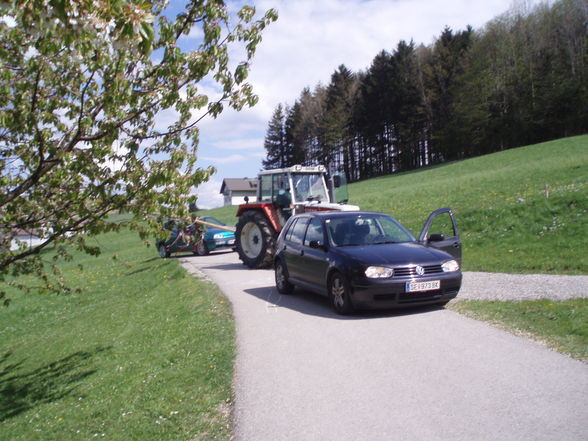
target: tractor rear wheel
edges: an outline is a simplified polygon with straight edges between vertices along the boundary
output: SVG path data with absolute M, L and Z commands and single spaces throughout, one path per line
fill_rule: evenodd
M 277 234 L 263 214 L 261 212 L 252 210 L 242 213 L 236 226 L 236 246 L 239 257 L 245 265 L 251 268 L 263 268 L 271 265 L 274 253 L 274 247 Z

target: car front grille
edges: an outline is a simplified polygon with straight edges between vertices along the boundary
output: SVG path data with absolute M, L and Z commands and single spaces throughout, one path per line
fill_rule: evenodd
M 410 278 L 417 277 L 416 268 L 416 264 L 411 266 L 394 268 L 394 273 L 393 278 Z M 423 265 L 424 271 L 424 276 L 436 274 L 443 273 L 442 267 L 439 263 L 434 265 Z

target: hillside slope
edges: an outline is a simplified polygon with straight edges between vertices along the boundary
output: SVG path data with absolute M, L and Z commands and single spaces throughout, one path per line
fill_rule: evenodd
M 418 171 L 368 180 L 350 186 L 350 200 L 364 209 L 389 213 L 405 224 L 415 233 L 419 232 L 429 212 L 443 206 L 451 206 L 456 213 L 464 247 L 464 269 L 469 270 L 532 273 L 588 274 L 588 260 L 585 253 L 588 248 L 588 136 L 578 136 L 510 150 Z M 548 194 L 544 191 L 547 184 Z
M 588 260 L 585 253 L 588 248 L 588 134 L 505 151 L 471 159 L 363 181 L 349 185 L 350 201 L 363 209 L 388 213 L 402 222 L 418 235 L 429 213 L 439 207 L 450 206 L 455 211 L 461 232 L 464 250 L 464 269 L 491 272 L 528 273 L 588 274 Z M 233 226 L 236 222 L 236 206 L 205 211 Z

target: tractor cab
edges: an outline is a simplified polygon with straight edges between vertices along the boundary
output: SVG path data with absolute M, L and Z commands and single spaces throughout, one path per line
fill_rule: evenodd
M 275 239 L 290 216 L 308 211 L 358 211 L 359 207 L 346 204 L 348 198 L 344 176 L 337 175 L 329 177 L 324 166 L 308 166 L 297 165 L 287 168 L 261 171 L 258 176 L 257 201 L 251 204 L 247 203 L 239 206 L 237 213 L 239 220 L 236 227 L 236 248 L 242 261 L 251 268 L 261 267 L 270 265 L 274 250 Z
M 282 226 L 289 216 L 310 210 L 344 210 L 343 204 L 347 202 L 348 196 L 346 183 L 344 175 L 336 175 L 328 179 L 327 171 L 324 166 L 305 166 L 298 165 L 288 168 L 269 170 L 260 172 L 257 194 L 258 203 L 271 203 L 278 209 Z

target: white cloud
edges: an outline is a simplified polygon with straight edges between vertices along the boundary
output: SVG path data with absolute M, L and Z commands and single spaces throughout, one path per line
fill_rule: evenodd
M 507 11 L 514 0 L 321 0 L 242 0 L 253 4 L 261 14 L 270 8 L 277 8 L 280 18 L 265 30 L 252 65 L 249 81 L 261 99 L 256 107 L 238 112 L 227 109 L 215 120 L 208 118 L 199 123 L 201 131 L 199 166 L 216 165 L 219 178 L 255 176 L 264 156 L 263 141 L 269 120 L 278 103 L 293 104 L 304 87 L 314 88 L 318 83 L 328 84 L 331 75 L 341 63 L 354 71 L 365 70 L 380 50 L 393 51 L 401 39 L 429 46 L 447 25 L 456 31 L 465 29 L 468 24 L 479 30 L 489 21 Z M 541 0 L 518 0 L 536 4 Z M 232 149 L 239 154 L 223 155 Z M 215 89 L 207 85 L 207 92 Z
M 196 188 L 192 194 L 198 194 L 197 205 L 200 209 L 207 209 L 219 207 L 223 205 L 223 201 L 224 199 L 222 194 L 220 194 L 220 190 L 222 185 L 222 181 L 212 179 L 204 183 L 203 183 Z
M 258 150 L 263 149 L 264 142 L 264 138 L 250 138 L 246 139 L 238 138 L 233 139 L 222 139 L 214 143 L 215 147 L 222 150 L 247 150 L 254 151 Z
M 239 154 L 235 154 L 231 155 L 222 157 L 202 157 L 204 160 L 212 162 L 214 164 L 220 164 L 237 163 L 245 161 L 247 158 L 246 156 Z
M 260 11 L 273 7 L 279 10 L 279 20 L 268 27 L 255 57 L 251 78 L 262 104 L 259 108 L 267 122 L 271 116 L 271 112 L 279 102 L 293 103 L 305 86 L 313 87 L 320 82 L 327 84 L 332 73 L 342 63 L 354 71 L 367 69 L 377 53 L 383 49 L 392 51 L 400 40 L 414 40 L 416 44 L 429 44 L 448 26 L 455 30 L 465 29 L 468 24 L 478 28 L 508 8 L 512 0 L 488 0 L 483 2 L 467 0 L 397 0 L 324 0 L 319 2 L 311 0 L 288 1 L 284 0 L 260 0 L 255 3 Z

